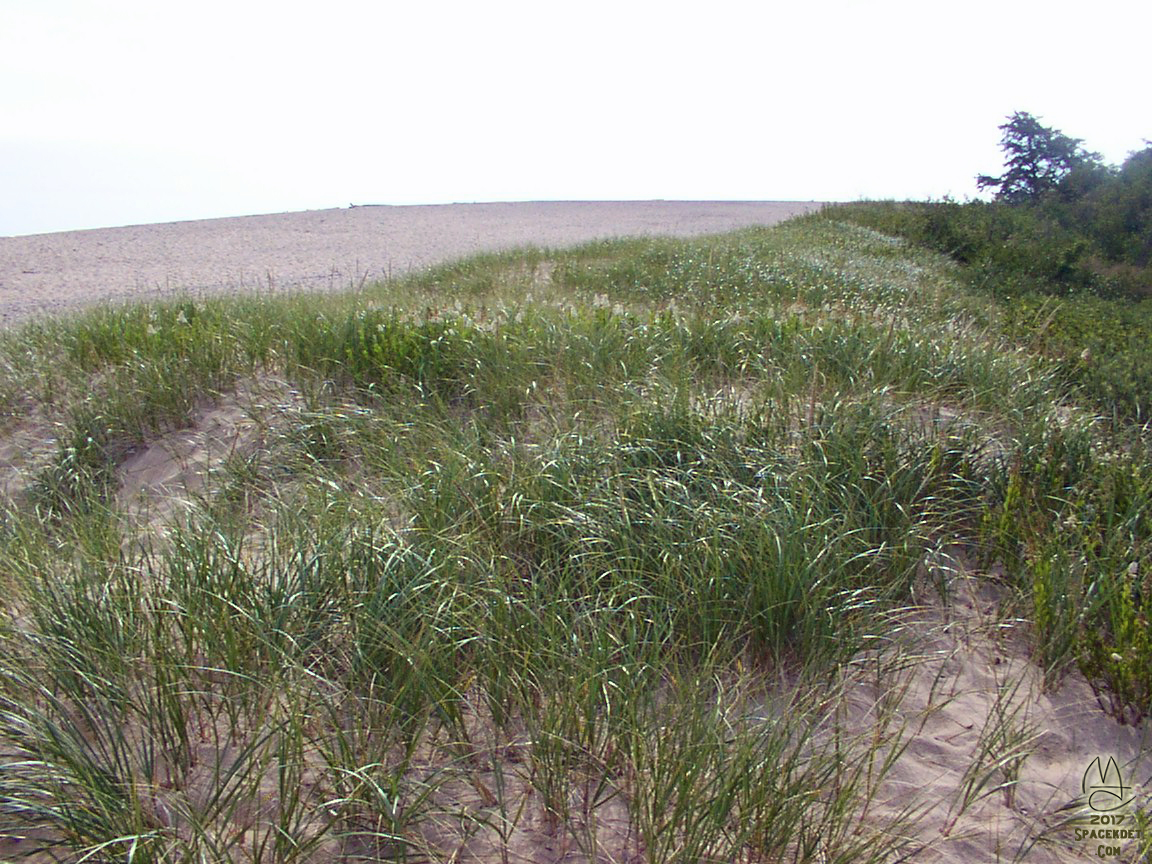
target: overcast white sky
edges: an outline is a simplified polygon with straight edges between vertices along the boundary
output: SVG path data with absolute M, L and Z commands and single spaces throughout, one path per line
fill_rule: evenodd
M 381 203 L 585 199 L 852 200 L 863 197 L 964 197 L 975 194 L 974 175 L 1000 170 L 999 124 L 1015 110 L 1029 111 L 1117 164 L 1152 137 L 1152 108 L 1146 92 L 1152 7 L 1148 0 L 933 2 L 929 0 L 788 0 L 781 2 L 602 0 L 404 0 L 297 2 L 290 0 L 0 0 L 0 235 Z

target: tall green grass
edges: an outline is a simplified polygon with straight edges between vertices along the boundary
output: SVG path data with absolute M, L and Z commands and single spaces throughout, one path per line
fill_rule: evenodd
M 0 389 L 32 412 L 6 421 L 45 432 L 0 520 L 0 574 L 8 600 L 0 659 L 0 833 L 68 860 L 454 860 L 469 853 L 511 860 L 545 838 L 583 856 L 662 861 L 882 861 L 898 853 L 914 826 L 914 803 L 890 825 L 868 815 L 905 734 L 896 726 L 852 737 L 826 709 L 851 663 L 899 652 L 890 622 L 913 602 L 932 550 L 958 544 L 1003 572 L 1052 677 L 1079 663 L 1114 713 L 1132 720 L 1148 712 L 1146 505 L 1150 487 L 1138 435 L 1084 413 L 1052 363 L 1004 337 L 994 302 L 962 293 L 945 261 L 860 228 L 810 221 L 696 241 L 618 241 L 478 258 L 347 296 L 202 300 L 92 311 L 74 319 L 40 322 L 2 336 Z M 243 401 L 260 434 L 206 469 L 188 507 L 140 520 L 118 500 L 123 461 L 192 425 L 223 398 Z

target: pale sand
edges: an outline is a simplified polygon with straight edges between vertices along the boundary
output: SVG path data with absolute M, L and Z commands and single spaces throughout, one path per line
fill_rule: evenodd
M 568 202 L 468 204 L 411 206 L 369 206 L 0 238 L 0 325 L 15 323 L 38 315 L 73 310 L 101 300 L 147 299 L 177 292 L 216 293 L 241 290 L 296 289 L 319 290 L 338 289 L 481 252 L 531 245 L 557 247 L 600 238 L 636 235 L 690 236 L 776 222 L 821 208 L 816 202 Z

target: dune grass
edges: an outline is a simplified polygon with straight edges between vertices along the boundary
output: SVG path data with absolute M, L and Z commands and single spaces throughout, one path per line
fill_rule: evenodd
M 104 309 L 3 334 L 0 368 L 6 430 L 38 423 L 48 443 L 19 464 L 0 526 L 0 577 L 7 600 L 0 657 L 0 834 L 66 860 L 515 860 L 573 855 L 647 861 L 884 861 L 907 851 L 916 805 L 888 820 L 868 815 L 907 731 L 882 711 L 866 734 L 852 734 L 836 720 L 837 684 L 856 663 L 899 664 L 893 617 L 914 603 L 934 549 L 958 545 L 999 573 L 1053 680 L 1079 664 L 1115 715 L 1137 721 L 1152 704 L 1146 512 L 1152 485 L 1140 430 L 1104 422 L 1079 407 L 1053 363 L 1008 339 L 993 301 L 962 291 L 946 261 L 864 229 L 813 219 L 694 241 L 632 240 L 484 256 L 345 295 L 212 299 Z M 226 398 L 239 401 L 258 434 L 228 447 L 179 508 L 119 496 L 124 461 L 190 426 Z M 988 778 L 975 772 L 957 807 L 980 794 Z

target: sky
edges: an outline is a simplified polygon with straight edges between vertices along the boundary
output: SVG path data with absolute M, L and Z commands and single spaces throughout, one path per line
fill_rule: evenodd
M 0 236 L 373 204 L 546 200 L 857 200 L 863 198 L 975 197 L 974 176 L 1001 170 L 1000 126 L 1014 111 L 1028 111 L 1117 165 L 1152 138 L 1152 107 L 1145 90 L 1152 5 L 1147 0 L 930 2 L 819 0 L 658 0 L 374 0 L 275 0 L 0 0 Z

